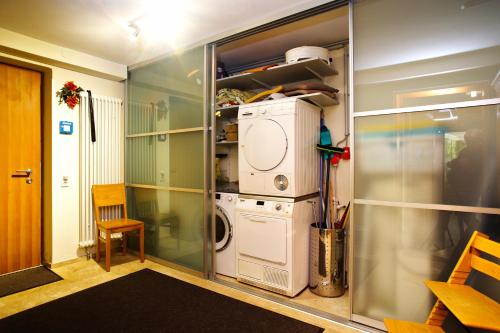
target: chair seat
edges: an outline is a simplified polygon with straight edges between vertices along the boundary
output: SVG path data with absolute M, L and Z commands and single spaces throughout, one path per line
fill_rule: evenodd
M 97 223 L 98 228 L 101 230 L 108 230 L 116 232 L 117 231 L 123 231 L 131 229 L 138 227 L 137 228 L 144 224 L 143 223 L 143 222 L 131 219 L 117 219 L 115 220 L 101 221 Z
M 115 233 L 111 233 L 111 239 L 114 240 L 119 239 L 123 239 L 123 234 L 122 232 L 119 232 Z M 102 231 L 100 231 L 99 235 L 102 240 L 106 240 L 106 232 Z
M 397 332 L 406 333 L 443 333 L 445 332 L 441 327 L 418 323 L 391 319 L 384 319 L 384 323 L 389 333 L 399 333 Z

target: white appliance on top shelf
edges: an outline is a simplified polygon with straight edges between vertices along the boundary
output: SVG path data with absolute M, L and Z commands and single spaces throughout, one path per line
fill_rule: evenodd
M 216 228 L 215 243 L 216 253 L 215 272 L 232 277 L 236 277 L 236 247 L 235 242 L 237 237 L 236 224 L 236 217 L 235 210 L 238 197 L 238 194 L 232 193 L 226 193 L 216 192 Z
M 278 198 L 240 195 L 237 202 L 236 210 L 239 235 L 236 242 L 237 272 L 237 280 L 246 283 L 278 293 L 293 297 L 307 287 L 309 274 L 308 268 L 309 252 L 309 227 L 318 215 L 318 198 L 316 194 L 305 198 L 300 201 L 290 198 Z
M 294 97 L 255 103 L 240 106 L 238 111 L 239 133 L 239 146 L 238 150 L 239 162 L 239 177 L 240 193 L 286 197 L 298 197 L 317 192 L 319 187 L 319 155 L 314 146 L 319 142 L 320 124 L 320 108 Z

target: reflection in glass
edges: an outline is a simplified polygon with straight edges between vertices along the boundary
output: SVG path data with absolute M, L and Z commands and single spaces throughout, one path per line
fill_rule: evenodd
M 355 123 L 355 160 L 355 198 L 389 201 L 492 207 L 500 207 L 499 179 L 500 155 L 500 119 L 497 105 L 365 117 L 357 117 Z
M 193 132 L 178 133 L 167 135 L 157 135 L 127 138 L 126 153 L 127 164 L 126 173 L 126 179 L 129 184 L 133 184 L 154 185 L 168 187 L 176 187 L 192 189 L 203 189 L 203 172 L 201 172 L 203 164 L 203 131 L 195 131 Z
M 353 6 L 353 48 L 355 112 L 467 101 L 500 97 L 500 33 L 500 1 L 474 1 L 452 0 L 441 1 L 425 0 L 418 1 L 404 0 L 356 0 Z
M 443 212 L 431 210 L 361 205 L 355 205 L 354 235 L 356 242 L 354 249 L 354 264 L 356 268 L 353 283 L 353 313 L 380 320 L 386 317 L 396 318 L 420 322 L 424 322 L 435 300 L 424 284 L 427 279 L 446 281 L 472 233 L 475 230 L 481 231 L 498 240 L 500 234 L 498 226 L 500 219 L 499 215 L 490 215 L 454 212 Z M 483 291 L 491 297 L 499 299 L 500 291 L 488 279 L 475 274 L 471 277 L 472 285 L 476 288 Z
M 127 138 L 126 143 L 126 179 L 128 184 L 136 184 L 155 185 L 157 182 L 157 174 L 158 156 L 157 151 L 158 147 L 161 143 L 157 141 L 157 136 L 148 136 L 144 137 L 139 137 Z
M 158 191 L 149 189 L 129 188 L 127 194 L 129 217 L 145 222 L 145 249 L 147 253 L 156 257 L 200 271 L 203 270 L 203 224 L 203 193 L 189 193 L 169 191 Z M 131 238 L 129 243 L 132 248 L 137 249 L 137 242 L 136 238 Z

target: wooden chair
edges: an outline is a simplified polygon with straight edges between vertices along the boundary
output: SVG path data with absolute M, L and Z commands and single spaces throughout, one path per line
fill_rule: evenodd
M 125 190 L 124 184 L 111 184 L 107 185 L 92 185 L 93 207 L 96 225 L 96 241 L 97 245 L 96 256 L 96 261 L 100 262 L 100 245 L 101 241 L 105 242 L 106 260 L 106 271 L 110 272 L 111 240 L 111 234 L 116 233 L 123 233 L 122 240 L 123 254 L 126 254 L 126 242 L 127 238 L 125 233 L 137 230 L 140 235 L 140 261 L 144 263 L 144 226 L 143 222 L 127 218 L 127 210 Z M 118 219 L 105 221 L 101 220 L 101 208 L 112 206 L 120 206 L 122 210 L 122 218 Z
M 472 235 L 447 282 L 428 281 L 424 282 L 438 298 L 427 319 L 425 324 L 390 319 L 386 318 L 384 322 L 389 333 L 403 332 L 408 333 L 434 333 L 445 332 L 441 327 L 450 310 L 460 322 L 466 326 L 471 327 L 500 330 L 500 307 L 495 301 L 473 289 L 472 287 L 465 285 L 467 279 L 473 269 L 500 280 L 500 265 L 479 256 L 484 253 L 497 258 L 500 258 L 500 244 L 489 239 L 487 235 L 475 231 Z

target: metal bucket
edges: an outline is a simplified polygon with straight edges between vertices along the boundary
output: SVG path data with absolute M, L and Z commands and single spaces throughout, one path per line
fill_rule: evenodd
M 315 224 L 312 224 L 310 230 L 310 242 L 309 287 L 312 292 L 320 296 L 329 297 L 338 297 L 343 295 L 345 291 L 344 242 L 345 244 L 345 231 L 342 229 L 327 229 L 317 228 Z

